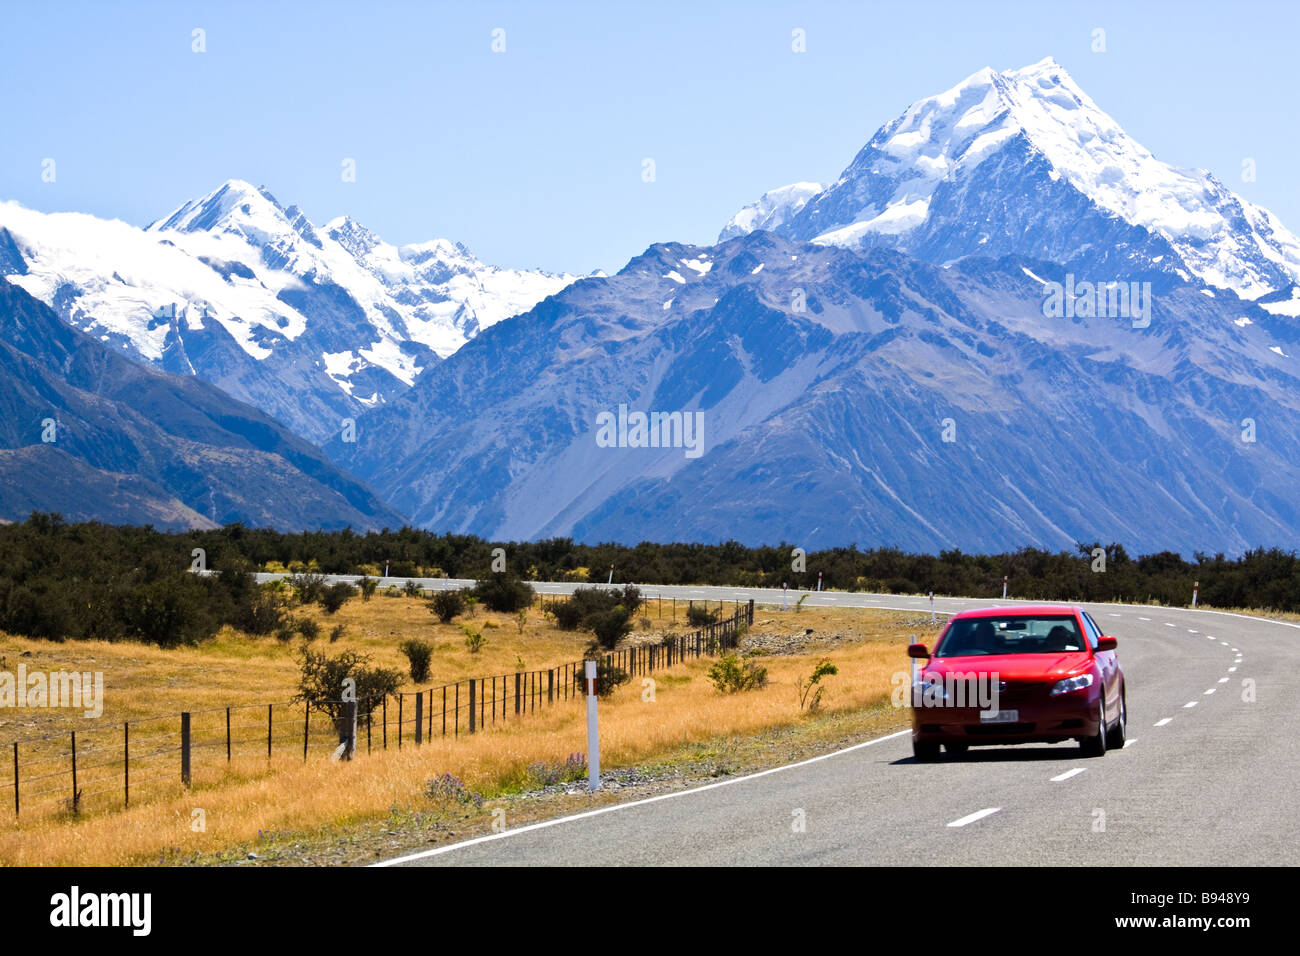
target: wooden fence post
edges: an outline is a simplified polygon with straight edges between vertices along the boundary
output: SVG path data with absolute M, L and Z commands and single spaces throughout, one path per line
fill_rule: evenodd
M 273 704 L 268 704 L 268 720 L 267 743 L 267 751 L 268 761 L 272 756 L 272 739 L 273 717 Z
M 476 732 L 476 720 L 477 716 L 476 703 L 476 680 L 471 678 L 469 682 L 469 722 L 468 731 L 471 735 Z
M 74 813 L 77 811 L 79 803 L 79 792 L 77 786 L 76 740 L 76 734 L 73 730 L 71 733 L 71 759 L 72 781 L 72 793 L 73 791 L 72 804 Z
M 191 784 L 191 716 L 189 712 L 181 712 L 181 777 L 183 785 L 188 788 Z
M 423 744 L 423 692 L 416 693 L 415 704 L 415 743 L 417 746 Z
M 129 807 L 129 722 L 124 722 L 124 807 Z

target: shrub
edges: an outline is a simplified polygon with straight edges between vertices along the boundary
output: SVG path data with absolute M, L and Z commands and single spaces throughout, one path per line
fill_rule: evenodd
M 291 575 L 289 582 L 294 591 L 299 602 L 304 604 L 319 603 L 326 587 L 324 574 L 309 572 L 304 572 Z
M 409 579 L 404 583 L 403 592 L 407 597 L 417 597 L 421 594 L 421 589 L 416 581 Z
M 630 676 L 626 670 L 614 664 L 610 659 L 602 657 L 597 659 L 597 669 L 596 692 L 599 698 L 608 698 L 618 686 L 626 683 L 630 680 Z
M 522 608 L 515 614 L 515 620 L 518 631 L 521 637 L 526 627 L 528 620 L 528 608 Z
M 339 624 L 331 629 L 329 636 L 330 643 L 336 643 L 343 635 L 345 630 L 344 625 Z
M 363 601 L 369 601 L 374 594 L 378 586 L 378 580 L 368 576 L 362 576 L 358 582 Z
M 810 713 L 818 710 L 826 687 L 820 682 L 826 677 L 838 674 L 838 667 L 827 659 L 822 659 L 815 666 L 811 675 L 800 684 L 800 709 L 803 710 L 807 701 L 807 708 Z
M 478 581 L 473 589 L 473 594 L 488 608 L 494 611 L 505 613 L 513 613 L 532 604 L 535 596 L 532 587 L 513 574 L 499 573 Z
M 464 592 L 460 590 L 442 590 L 434 593 L 427 603 L 429 610 L 443 623 L 449 623 L 454 617 L 463 612 L 465 606 Z
M 766 686 L 768 682 L 767 669 L 751 659 L 743 659 L 733 653 L 725 655 L 712 665 L 707 673 L 708 678 L 719 693 L 736 693 L 760 688 Z
M 471 593 L 464 595 L 464 604 L 466 612 L 473 619 L 476 615 L 476 608 L 480 602 L 478 598 Z
M 689 625 L 695 627 L 701 627 L 716 623 L 719 615 L 719 610 L 710 610 L 705 606 L 692 604 L 688 608 L 686 618 Z
M 466 635 L 465 640 L 465 644 L 470 654 L 478 654 L 488 641 L 482 634 L 481 630 L 470 625 L 462 625 L 462 628 Z
M 546 614 L 552 617 L 558 627 L 563 630 L 575 630 L 579 628 L 585 615 L 584 609 L 571 599 L 553 604 L 546 609 Z
M 403 682 L 402 675 L 396 670 L 369 667 L 369 658 L 354 651 L 345 651 L 333 658 L 304 646 L 300 651 L 300 669 L 299 692 L 295 699 L 305 702 L 308 706 L 326 714 L 333 720 L 343 741 L 349 728 L 343 725 L 345 710 L 342 700 L 345 679 L 355 681 L 358 721 L 368 717 L 384 698 L 396 692 Z
M 320 625 L 316 620 L 309 618 L 302 618 L 297 621 L 297 632 L 309 641 L 314 640 L 319 636 L 320 630 Z
M 433 651 L 433 645 L 427 641 L 419 639 L 407 639 L 399 644 L 398 649 L 408 660 L 411 680 L 417 684 L 426 682 L 430 675 L 430 663 Z
M 629 633 L 632 628 L 630 611 L 620 605 L 605 611 L 590 615 L 583 623 L 584 628 L 591 630 L 600 646 L 606 650 L 613 649 L 621 639 Z
M 328 614 L 336 613 L 351 596 L 355 595 L 355 588 L 347 582 L 337 582 L 326 587 L 320 597 L 319 602 L 324 610 Z
M 545 787 L 584 779 L 587 775 L 588 770 L 585 756 L 580 753 L 574 753 L 561 762 L 537 762 L 528 766 L 527 772 L 531 782 L 538 787 Z

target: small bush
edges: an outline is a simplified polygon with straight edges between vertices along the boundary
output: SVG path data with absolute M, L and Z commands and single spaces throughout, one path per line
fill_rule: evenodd
M 470 654 L 478 654 L 487 643 L 486 639 L 480 630 L 470 625 L 462 625 L 462 628 L 466 635 L 465 640 L 465 644 Z
M 697 627 L 703 627 L 717 622 L 719 614 L 719 610 L 711 610 L 704 606 L 692 604 L 688 607 L 687 616 L 687 622 L 690 626 Z
M 408 597 L 416 597 L 420 596 L 421 590 L 417 582 L 408 578 L 404 584 L 403 589 L 403 593 Z
M 767 668 L 760 665 L 754 660 L 741 658 L 733 652 L 725 655 L 712 665 L 707 673 L 708 678 L 718 692 L 729 694 L 756 689 L 766 686 L 768 682 Z
M 613 649 L 619 641 L 631 631 L 631 613 L 620 605 L 605 611 L 590 615 L 583 623 L 584 628 L 591 630 L 600 646 L 606 650 Z
M 528 608 L 522 608 L 515 614 L 515 621 L 519 634 L 523 634 L 528 622 Z
M 289 577 L 290 586 L 292 587 L 299 602 L 303 604 L 319 603 L 326 587 L 324 575 L 317 573 L 295 573 Z
M 399 644 L 398 649 L 408 660 L 411 680 L 417 684 L 425 683 L 430 677 L 430 663 L 433 651 L 433 645 L 427 641 L 419 639 L 407 639 Z
M 335 643 L 343 636 L 345 629 L 344 625 L 338 624 L 331 629 L 329 636 L 330 643 Z
M 800 706 L 801 712 L 805 707 L 805 702 L 810 713 L 818 710 L 826 687 L 821 683 L 823 678 L 839 674 L 837 666 L 827 659 L 822 659 L 815 666 L 811 675 L 800 684 Z
M 378 580 L 368 576 L 362 576 L 358 582 L 363 602 L 368 602 L 373 596 L 378 586 Z
M 618 686 L 626 683 L 630 680 L 630 676 L 626 670 L 615 665 L 610 659 L 600 658 L 597 663 L 596 693 L 599 698 L 608 698 Z
M 355 595 L 355 588 L 347 582 L 337 582 L 326 587 L 320 597 L 319 601 L 324 611 L 328 614 L 336 613 L 351 596 Z
M 563 630 L 577 630 L 585 616 L 585 610 L 572 600 L 566 600 L 547 607 L 546 612 L 554 621 L 557 627 Z
M 315 640 L 319 636 L 320 630 L 320 626 L 318 622 L 310 618 L 302 618 L 297 621 L 297 631 L 303 637 L 309 641 Z
M 516 576 L 504 573 L 499 573 L 478 581 L 473 589 L 473 594 L 490 610 L 505 613 L 513 613 L 532 604 L 534 599 L 533 588 Z
M 460 590 L 443 590 L 436 592 L 427 602 L 430 612 L 436 616 L 441 623 L 448 623 L 465 610 L 464 592 Z

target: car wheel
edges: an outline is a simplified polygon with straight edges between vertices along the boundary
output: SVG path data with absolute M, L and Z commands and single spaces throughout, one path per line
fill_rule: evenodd
M 943 746 L 950 757 L 958 757 L 966 755 L 969 749 L 969 745 L 965 743 L 948 743 Z
M 931 742 L 919 742 L 914 740 L 912 745 L 915 760 L 922 763 L 935 761 L 939 755 L 939 744 Z
M 1108 749 L 1118 750 L 1123 748 L 1126 740 L 1126 691 L 1122 685 L 1118 717 L 1116 723 L 1110 732 L 1106 743 Z
M 1100 701 L 1099 730 L 1094 736 L 1080 740 L 1080 747 L 1083 757 L 1100 757 L 1105 755 L 1107 748 L 1107 740 L 1108 734 L 1104 692 Z

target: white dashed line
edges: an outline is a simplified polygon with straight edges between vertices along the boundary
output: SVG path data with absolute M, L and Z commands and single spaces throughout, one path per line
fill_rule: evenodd
M 1212 687 L 1206 690 L 1203 695 L 1211 695 L 1215 693 L 1216 689 Z
M 1184 708 L 1192 708 L 1196 706 L 1198 702 L 1196 701 L 1190 701 L 1184 705 Z
M 1238 671 L 1236 666 L 1233 666 L 1228 668 L 1228 672 L 1231 673 Z
M 1085 772 L 1086 768 L 1075 768 L 1049 779 L 1052 782 L 1061 782 L 1084 772 Z
M 1125 742 L 1122 749 L 1126 749 L 1132 745 L 1137 742 L 1137 738 L 1128 738 Z
M 1177 626 L 1174 623 L 1170 622 L 1164 622 L 1165 626 L 1173 627 Z
M 1229 679 L 1229 678 L 1225 677 L 1220 679 L 1218 682 L 1220 684 L 1227 683 Z
M 1159 728 L 1168 724 L 1172 721 L 1172 718 L 1163 718 L 1157 722 L 1154 726 Z
M 1188 633 L 1195 634 L 1199 633 L 1199 631 L 1195 629 L 1188 629 Z
M 1147 617 L 1141 617 L 1140 615 L 1139 620 L 1144 621 L 1151 621 L 1151 618 Z
M 1000 811 L 1001 808 L 986 808 L 956 820 L 947 824 L 948 827 L 963 827 Z

